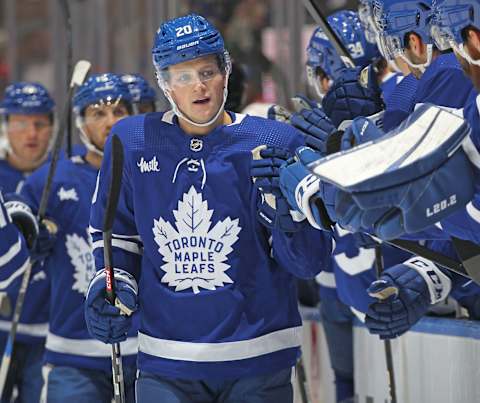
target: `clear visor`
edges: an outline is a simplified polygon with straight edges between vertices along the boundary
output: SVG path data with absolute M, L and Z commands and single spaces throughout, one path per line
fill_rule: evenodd
M 171 69 L 162 73 L 163 79 L 166 85 L 171 88 L 182 88 L 192 86 L 198 83 L 206 83 L 224 73 L 219 67 L 217 63 L 214 62 L 198 69 L 191 68 L 187 69 Z
M 85 111 L 83 119 L 83 123 L 98 125 L 103 124 L 107 122 L 111 119 L 115 121 L 120 119 L 129 115 L 129 111 L 126 105 L 121 101 L 122 97 L 120 95 L 116 100 L 110 98 L 88 106 Z
M 399 41 L 397 37 L 390 37 L 380 33 L 377 36 L 377 46 L 381 54 L 386 60 L 390 61 L 394 61 L 396 57 L 398 57 L 403 54 L 403 50 Z
M 435 46 L 441 51 L 445 51 L 452 48 L 453 38 L 451 32 L 448 28 L 439 26 L 440 25 L 433 24 L 431 27 L 431 35 L 433 39 Z

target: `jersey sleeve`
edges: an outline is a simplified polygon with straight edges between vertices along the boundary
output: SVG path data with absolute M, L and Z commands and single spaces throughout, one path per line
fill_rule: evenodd
M 328 267 L 332 249 L 332 236 L 329 232 L 317 230 L 310 226 L 306 226 L 306 228 L 297 232 L 288 234 L 277 231 L 272 231 L 272 245 L 273 255 L 281 267 L 297 277 L 304 278 L 313 278 L 324 268 Z
M 112 231 L 112 248 L 113 264 L 115 268 L 119 268 L 129 272 L 138 279 L 143 251 L 143 246 L 135 224 L 134 212 L 132 202 L 132 191 L 127 157 L 125 157 L 120 194 Z M 101 168 L 98 175 L 95 189 L 92 200 L 89 231 L 92 237 L 92 244 L 96 267 L 97 271 L 104 269 L 104 244 L 102 236 L 103 223 L 108 196 L 111 173 L 111 158 L 112 160 L 111 138 L 109 137 L 104 150 L 104 156 Z

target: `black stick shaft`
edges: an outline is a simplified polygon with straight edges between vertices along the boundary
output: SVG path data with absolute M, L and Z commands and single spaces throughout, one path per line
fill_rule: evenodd
M 112 241 L 112 229 L 120 193 L 123 170 L 123 147 L 121 142 L 117 135 L 112 134 L 112 146 L 110 176 L 110 184 L 105 212 L 103 229 L 102 234 L 104 245 L 104 260 L 106 279 L 106 298 L 110 304 L 115 305 L 116 296 L 115 289 L 115 281 L 113 264 Z M 115 403 L 125 403 L 125 393 L 121 352 L 119 343 L 113 343 L 111 352 L 114 395 Z
M 384 346 L 386 363 L 388 379 L 389 392 L 391 403 L 397 403 L 396 388 L 394 371 L 393 356 L 391 346 L 391 340 L 386 339 L 388 340 L 384 340 Z M 377 280 L 382 274 L 384 269 L 383 264 L 383 258 L 382 254 L 381 245 L 377 244 L 375 247 L 375 264 Z

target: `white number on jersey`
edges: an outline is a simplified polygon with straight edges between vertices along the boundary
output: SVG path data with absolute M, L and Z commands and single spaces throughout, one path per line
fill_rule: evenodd
M 354 59 L 356 59 L 364 56 L 365 53 L 362 45 L 361 42 L 358 42 L 354 43 L 348 44 L 348 48 L 349 52 Z

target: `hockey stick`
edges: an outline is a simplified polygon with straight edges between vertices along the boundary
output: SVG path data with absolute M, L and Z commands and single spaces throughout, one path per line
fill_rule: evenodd
M 337 53 L 346 67 L 356 67 L 349 53 L 334 31 L 329 24 L 326 18 L 319 7 L 315 2 L 315 0 L 303 0 L 304 5 L 307 10 L 317 24 L 318 24 L 334 47 Z
M 89 71 L 91 64 L 87 61 L 82 60 L 77 63 L 73 72 L 67 95 L 67 101 L 61 117 L 60 125 L 57 131 L 50 164 L 46 182 L 43 189 L 37 214 L 38 222 L 43 222 L 47 227 L 50 232 L 55 233 L 57 229 L 55 225 L 51 221 L 45 220 L 46 209 L 57 164 L 60 152 L 66 121 L 71 104 L 71 100 L 75 87 L 81 85 Z M 24 302 L 25 296 L 30 279 L 33 262 L 29 261 L 23 275 L 16 302 L 10 330 L 3 355 L 0 367 L 0 395 L 2 397 L 6 381 L 13 351 L 13 347 L 16 336 L 17 329 Z
M 386 339 L 384 342 L 385 355 L 388 379 L 389 392 L 391 403 L 397 403 L 396 390 L 394 371 L 393 358 L 391 347 L 391 340 Z M 383 263 L 383 258 L 380 244 L 376 244 L 375 249 L 375 263 L 376 273 L 377 279 L 380 278 L 384 268 Z
M 64 19 L 65 23 L 66 37 L 66 60 L 67 78 L 71 76 L 72 71 L 73 59 L 73 45 L 72 22 L 71 16 L 70 5 L 69 0 L 59 0 L 60 6 L 63 12 Z M 66 129 L 66 144 L 67 156 L 70 158 L 72 154 L 72 113 L 71 108 L 69 108 Z
M 104 245 L 104 260 L 106 279 L 106 298 L 110 304 L 115 305 L 116 298 L 114 273 L 112 257 L 112 230 L 120 192 L 123 170 L 123 147 L 121 142 L 117 135 L 113 134 L 112 141 L 112 157 L 110 171 L 111 176 L 107 202 L 106 206 L 102 233 Z M 111 354 L 112 362 L 112 369 L 114 393 L 114 399 L 115 403 L 125 403 L 125 396 L 122 361 L 119 342 L 112 344 L 112 350 Z

